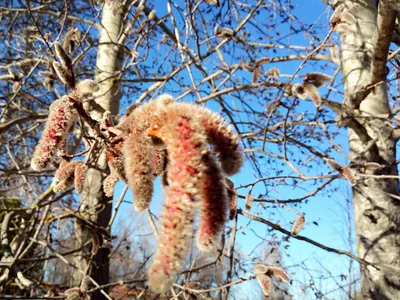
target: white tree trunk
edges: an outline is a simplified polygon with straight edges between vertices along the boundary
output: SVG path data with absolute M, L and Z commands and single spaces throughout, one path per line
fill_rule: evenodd
M 99 47 L 97 56 L 96 69 L 96 80 L 100 85 L 100 96 L 96 98 L 94 104 L 89 104 L 84 108 L 90 112 L 91 117 L 100 122 L 104 111 L 110 111 L 114 116 L 119 112 L 120 88 L 118 79 L 122 64 L 122 60 L 121 47 L 116 44 L 121 31 L 123 20 L 122 12 L 118 11 L 115 13 L 113 9 L 114 4 L 110 6 L 105 4 L 103 9 L 100 33 Z M 81 196 L 80 207 L 80 211 L 85 217 L 103 227 L 107 227 L 111 214 L 112 205 L 108 203 L 110 199 L 104 195 L 102 188 L 103 181 L 107 174 L 108 169 L 104 151 L 102 152 L 94 163 L 97 166 L 88 170 L 83 191 Z M 91 272 L 93 278 L 101 285 L 109 281 L 109 249 L 100 249 L 100 251 L 96 254 Z M 92 236 L 90 232 L 80 221 L 75 223 L 75 232 L 76 238 L 80 246 L 84 245 Z M 85 247 L 76 260 L 77 265 L 81 267 L 82 270 L 86 270 L 90 248 Z M 74 272 L 74 286 L 78 285 L 82 279 L 82 274 L 78 272 Z M 95 294 L 92 299 L 101 299 L 102 294 Z
M 383 168 L 365 171 L 362 167 L 355 167 L 355 171 L 371 175 L 385 174 L 390 175 L 397 175 L 396 156 L 395 150 L 396 140 L 392 135 L 393 130 L 386 120 L 377 117 L 389 115 L 389 104 L 386 84 L 382 84 L 377 87 L 358 105 L 357 92 L 371 81 L 373 71 L 371 67 L 374 51 L 374 35 L 377 29 L 377 13 L 375 0 L 361 1 L 370 8 L 359 5 L 354 14 L 357 19 L 357 25 L 347 34 L 341 34 L 341 58 L 343 78 L 345 89 L 345 104 L 352 108 L 355 114 L 361 114 L 370 118 L 356 118 L 358 126 L 363 130 L 348 129 L 351 163 L 360 165 L 372 162 L 381 164 Z M 368 177 L 358 181 L 353 188 L 354 215 L 357 238 L 358 255 L 362 258 L 377 265 L 378 269 L 371 266 L 361 266 L 362 299 L 400 299 L 400 200 L 393 198 L 388 194 L 399 195 L 398 179 L 379 179 Z M 354 5 L 354 1 L 345 1 L 348 8 Z

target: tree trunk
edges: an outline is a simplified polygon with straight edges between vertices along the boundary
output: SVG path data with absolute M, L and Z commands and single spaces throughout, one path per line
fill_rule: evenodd
M 118 78 L 122 65 L 122 59 L 121 48 L 116 44 L 121 31 L 123 21 L 123 17 L 119 11 L 113 11 L 114 3 L 110 6 L 105 4 L 103 10 L 100 33 L 99 47 L 97 56 L 96 69 L 96 80 L 100 85 L 100 96 L 95 99 L 95 103 L 87 105 L 85 109 L 90 112 L 91 117 L 100 122 L 104 111 L 110 111 L 112 115 L 116 115 L 119 109 L 120 89 Z M 80 202 L 80 211 L 83 216 L 93 222 L 105 228 L 107 227 L 111 217 L 112 205 L 108 203 L 111 199 L 105 196 L 102 187 L 102 183 L 108 172 L 107 161 L 103 150 L 99 155 L 92 153 L 97 159 L 94 163 L 96 167 L 88 170 Z M 101 285 L 109 282 L 109 256 L 110 250 L 107 248 L 101 248 L 95 256 L 93 260 L 93 265 L 91 271 L 91 275 L 96 282 Z M 76 222 L 74 230 L 77 241 L 80 246 L 84 245 L 92 236 L 89 230 L 80 222 Z M 76 263 L 83 270 L 87 269 L 91 246 L 85 248 L 77 258 Z M 78 286 L 82 279 L 82 273 L 75 271 L 74 276 L 74 286 Z M 100 292 L 92 296 L 93 299 L 102 299 L 105 297 Z
M 345 104 L 352 108 L 354 115 L 368 116 L 368 118 L 355 118 L 358 130 L 353 126 L 348 130 L 351 163 L 355 166 L 354 171 L 370 175 L 398 175 L 396 163 L 396 140 L 393 136 L 393 130 L 387 119 L 377 117 L 388 116 L 390 111 L 386 84 L 379 85 L 358 105 L 356 92 L 367 84 L 371 82 L 372 72 L 371 64 L 374 53 L 374 35 L 377 29 L 377 12 L 374 0 L 364 1 L 370 8 L 360 5 L 353 14 L 357 17 L 357 25 L 352 26 L 351 32 L 341 35 L 341 59 L 343 78 L 345 89 Z M 389 195 L 399 195 L 398 179 L 382 179 L 367 176 L 361 178 L 353 188 L 354 215 L 357 238 L 358 256 L 376 265 L 379 269 L 369 266 L 361 265 L 361 286 L 362 299 L 400 299 L 400 234 L 400 201 Z M 373 166 L 369 163 L 378 163 L 383 167 L 375 169 L 366 169 L 365 166 Z M 348 8 L 354 5 L 354 1 L 345 1 Z

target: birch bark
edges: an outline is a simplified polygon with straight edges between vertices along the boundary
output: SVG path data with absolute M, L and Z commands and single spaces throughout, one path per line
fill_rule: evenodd
M 358 168 L 356 172 L 363 172 L 368 175 L 398 175 L 396 163 L 396 139 L 393 135 L 393 128 L 387 118 L 381 116 L 389 116 L 390 111 L 386 84 L 380 84 L 365 97 L 365 93 L 360 92 L 366 85 L 386 79 L 386 62 L 387 52 L 390 42 L 385 38 L 392 35 L 394 22 L 393 11 L 386 9 L 384 3 L 380 0 L 380 7 L 377 11 L 377 0 L 362 1 L 354 13 L 358 23 L 351 26 L 350 32 L 341 35 L 341 63 L 345 93 L 345 104 L 352 108 L 358 124 L 363 130 L 357 132 L 349 127 L 348 132 L 351 162 L 357 166 L 370 163 L 378 163 L 383 167 L 373 170 L 365 170 Z M 400 198 L 394 198 L 399 195 L 398 179 L 379 179 L 372 177 L 367 177 L 363 180 L 359 180 L 353 188 L 354 215 L 357 238 L 357 245 L 358 255 L 368 261 L 376 264 L 379 269 L 371 266 L 361 266 L 362 299 L 400 299 Z M 349 8 L 353 6 L 356 1 L 345 1 L 345 5 Z M 362 131 L 366 135 L 359 135 Z

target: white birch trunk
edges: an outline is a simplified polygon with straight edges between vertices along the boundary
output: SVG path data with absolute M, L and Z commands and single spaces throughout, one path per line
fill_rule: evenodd
M 99 121 L 102 119 L 103 111 L 110 111 L 114 116 L 119 112 L 120 88 L 118 78 L 122 63 L 121 47 L 116 44 L 121 31 L 123 21 L 123 17 L 120 11 L 113 13 L 113 5 L 104 4 L 102 15 L 99 44 L 96 66 L 96 80 L 100 85 L 100 96 L 95 99 L 95 105 L 86 105 L 85 109 L 90 112 L 91 117 Z M 105 196 L 102 189 L 102 183 L 107 174 L 107 164 L 104 151 L 96 162 L 96 168 L 89 169 L 86 178 L 85 183 L 80 202 L 80 212 L 88 219 L 106 228 L 111 217 L 111 211 L 112 205 L 107 203 L 111 199 Z M 96 254 L 91 272 L 91 276 L 100 284 L 108 283 L 109 279 L 109 249 L 100 249 L 100 251 Z M 83 246 L 91 237 L 91 233 L 79 221 L 75 223 L 75 234 L 78 242 L 78 246 Z M 85 247 L 76 260 L 76 264 L 84 271 L 87 267 L 87 260 L 90 254 L 90 247 Z M 74 274 L 74 286 L 79 285 L 82 278 L 82 274 L 76 271 Z M 92 299 L 100 299 L 104 296 L 99 293 L 92 295 Z
M 361 258 L 378 265 L 379 270 L 371 266 L 361 266 L 362 299 L 400 299 L 400 200 L 393 198 L 389 194 L 399 195 L 398 179 L 380 179 L 369 177 L 359 181 L 353 188 L 354 215 L 357 238 L 357 246 L 358 254 Z M 363 163 L 374 162 L 383 165 L 382 169 L 365 171 L 359 168 L 355 171 L 373 175 L 385 174 L 390 175 L 397 175 L 396 156 L 395 150 L 396 141 L 392 134 L 393 129 L 383 120 L 376 117 L 389 114 L 389 104 L 386 84 L 382 84 L 369 94 L 359 107 L 360 115 L 372 117 L 367 119 L 356 119 L 367 134 L 363 136 L 352 129 L 348 129 L 351 163 Z M 376 31 L 377 19 L 376 0 L 362 1 L 371 8 L 366 8 L 360 5 L 354 14 L 357 19 L 357 25 L 347 34 L 341 34 L 341 59 L 343 78 L 345 89 L 345 99 L 344 103 L 353 108 L 355 113 L 359 113 L 357 106 L 352 98 L 358 90 L 370 82 L 372 74 L 371 63 L 374 49 L 373 44 L 373 38 Z M 348 8 L 354 5 L 355 1 L 345 1 Z M 376 144 L 366 151 L 367 147 L 375 138 Z M 366 153 L 360 157 L 360 153 Z

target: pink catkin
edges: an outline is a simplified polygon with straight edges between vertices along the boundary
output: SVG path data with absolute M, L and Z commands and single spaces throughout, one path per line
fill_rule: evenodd
M 217 249 L 219 242 L 219 236 L 223 230 L 227 217 L 228 206 L 227 191 L 223 181 L 223 176 L 213 156 L 210 154 L 204 157 L 203 163 L 206 167 L 206 169 L 200 180 L 200 186 L 201 216 L 196 238 L 198 248 L 202 251 L 208 252 Z
M 113 195 L 115 186 L 119 179 L 119 178 L 115 173 L 111 172 L 105 179 L 103 183 L 103 190 L 106 196 L 108 197 L 112 197 Z
M 128 184 L 134 196 L 134 206 L 137 211 L 141 211 L 147 208 L 151 202 L 153 191 L 153 179 L 154 179 L 151 166 L 151 150 L 149 144 L 143 135 L 133 133 L 124 141 L 123 149 L 125 172 Z
M 125 138 L 122 148 L 122 156 L 120 160 L 115 160 L 114 165 L 119 165 L 123 160 L 124 172 L 126 177 L 126 181 L 131 189 L 134 196 L 134 206 L 137 211 L 141 211 L 147 208 L 152 199 L 153 189 L 153 182 L 154 178 L 153 173 L 153 152 L 151 139 L 148 137 L 147 132 L 153 119 L 154 115 L 160 108 L 168 106 L 173 100 L 172 96 L 162 95 L 157 100 L 149 102 L 137 108 L 119 124 L 115 128 L 124 132 Z
M 204 127 L 210 143 L 218 156 L 223 172 L 229 176 L 238 173 L 243 163 L 243 156 L 240 147 L 238 136 L 232 132 L 232 129 L 222 117 L 203 107 L 195 107 L 201 117 L 202 124 Z
M 243 163 L 243 156 L 241 150 L 238 136 L 232 132 L 232 129 L 222 117 L 205 108 L 186 103 L 168 103 L 168 105 L 158 105 L 159 114 L 162 114 L 162 110 L 178 110 L 184 112 L 189 112 L 201 119 L 201 126 L 205 128 L 205 131 L 208 138 L 208 142 L 212 145 L 216 153 L 221 164 L 221 167 L 225 174 L 230 175 L 236 174 L 240 169 Z
M 87 169 L 83 162 L 78 162 L 75 167 L 74 174 L 74 186 L 77 193 L 80 194 L 82 191 L 84 184 L 86 172 Z
M 49 117 L 46 123 L 41 139 L 35 149 L 31 163 L 32 169 L 38 171 L 46 168 L 53 158 L 61 145 L 63 140 L 65 139 L 69 129 L 76 119 L 77 113 L 73 106 L 74 100 L 66 96 L 51 104 Z
M 53 191 L 56 193 L 63 192 L 69 189 L 74 183 L 74 177 L 72 176 L 69 177 L 61 181 L 54 186 Z
M 119 140 L 106 150 L 106 157 L 110 167 L 112 173 L 115 173 L 119 178 L 125 182 L 127 182 L 124 165 L 123 152 L 122 154 L 123 144 L 123 140 Z
M 161 117 L 162 123 L 167 124 L 161 131 L 161 136 L 163 136 L 167 149 L 169 161 L 167 169 L 168 179 L 170 184 L 166 191 L 166 201 L 162 215 L 162 224 L 160 236 L 158 242 L 158 249 L 154 256 L 153 262 L 149 270 L 149 284 L 153 291 L 158 292 L 166 292 L 172 283 L 176 274 L 180 271 L 184 264 L 193 230 L 193 226 L 195 211 L 197 204 L 196 200 L 199 196 L 198 187 L 201 174 L 204 172 L 204 166 L 202 162 L 203 155 L 207 153 L 206 137 L 198 120 L 178 108 L 174 108 L 166 111 L 164 116 Z
M 80 162 L 76 161 L 72 161 L 70 162 L 63 160 L 65 161 L 62 161 L 54 176 L 54 177 L 57 181 L 61 181 L 73 176 L 75 169 L 76 165 Z

